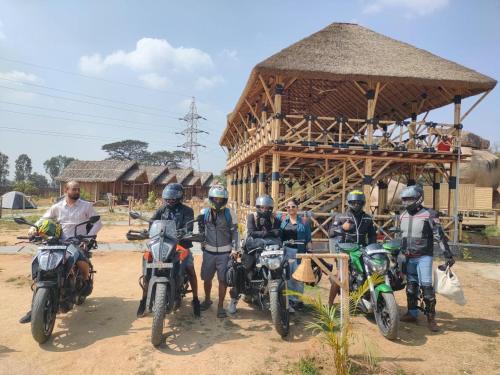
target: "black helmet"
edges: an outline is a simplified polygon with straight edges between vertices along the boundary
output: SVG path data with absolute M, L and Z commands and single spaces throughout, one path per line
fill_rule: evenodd
M 172 183 L 167 185 L 163 191 L 162 196 L 162 197 L 165 201 L 175 201 L 175 203 L 173 204 L 168 204 L 168 202 L 167 203 L 168 206 L 173 206 L 181 202 L 184 195 L 184 190 L 182 185 L 178 183 Z
M 256 199 L 256 203 L 255 203 L 258 215 L 259 214 L 265 217 L 270 217 L 273 210 L 274 204 L 274 202 L 272 198 L 268 195 L 261 195 Z
M 419 185 L 414 185 L 405 187 L 400 194 L 403 206 L 409 213 L 416 212 L 418 208 L 422 205 L 424 198 L 424 193 L 423 188 Z
M 363 192 L 358 190 L 354 190 L 349 193 L 347 197 L 347 201 L 348 205 L 349 208 L 356 213 L 357 213 L 361 212 L 365 204 L 366 200 L 365 196 Z

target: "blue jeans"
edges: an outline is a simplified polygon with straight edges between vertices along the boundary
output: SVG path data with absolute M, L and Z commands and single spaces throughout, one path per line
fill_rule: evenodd
M 304 283 L 296 280 L 291 276 L 287 283 L 288 289 L 295 292 L 300 293 L 304 293 Z M 297 249 L 288 247 L 286 247 L 286 254 L 289 259 L 294 259 L 297 253 Z M 298 267 L 297 259 L 294 262 L 290 264 L 290 273 L 292 276 Z M 297 296 L 293 295 L 288 296 L 290 302 L 298 302 L 301 300 Z
M 432 270 L 433 256 L 421 256 L 419 257 L 411 258 L 407 258 L 406 268 L 407 280 L 408 283 L 417 283 L 420 287 L 425 286 L 432 286 Z M 418 309 L 412 309 L 408 311 L 414 316 L 418 315 Z

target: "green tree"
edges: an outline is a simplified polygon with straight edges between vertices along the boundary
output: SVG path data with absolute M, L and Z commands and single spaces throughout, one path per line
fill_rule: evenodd
M 31 160 L 28 155 L 24 154 L 22 154 L 16 159 L 15 164 L 15 181 L 27 181 L 32 172 L 32 164 Z
M 50 177 L 54 186 L 56 182 L 55 179 L 62 171 L 66 167 L 73 161 L 77 159 L 60 155 L 58 155 L 46 160 L 43 164 L 46 172 Z
M 45 176 L 35 172 L 30 175 L 28 181 L 32 183 L 36 188 L 44 188 L 49 186 L 49 183 L 46 177 Z
M 148 143 L 142 141 L 134 140 L 125 140 L 122 141 L 106 144 L 102 146 L 102 150 L 108 153 L 109 159 L 118 160 L 131 160 L 142 161 L 147 160 L 149 154 L 147 151 Z
M 167 166 L 171 168 L 179 168 L 185 160 L 189 160 L 190 156 L 189 152 L 179 151 L 169 151 L 163 150 L 165 151 L 159 151 L 150 153 L 145 161 L 146 164 L 152 165 L 163 166 Z
M 23 180 L 21 181 L 17 181 L 14 185 L 14 190 L 17 191 L 25 193 L 27 195 L 33 195 L 37 193 L 38 191 L 37 187 L 36 187 L 32 181 Z
M 7 177 L 9 173 L 9 171 L 8 156 L 0 152 L 0 185 L 5 185 L 7 181 Z

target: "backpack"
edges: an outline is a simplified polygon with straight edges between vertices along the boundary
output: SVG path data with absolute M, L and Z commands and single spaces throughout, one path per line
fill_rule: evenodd
M 227 223 L 230 227 L 233 223 L 232 222 L 232 216 L 229 208 L 225 207 L 224 210 L 224 215 Z M 209 208 L 204 208 L 202 212 L 203 212 L 203 215 L 204 219 L 203 220 L 205 225 L 209 220 L 210 218 L 210 213 L 211 209 Z

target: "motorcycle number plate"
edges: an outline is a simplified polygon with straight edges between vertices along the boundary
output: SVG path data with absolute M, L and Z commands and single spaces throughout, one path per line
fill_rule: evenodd
M 270 251 L 265 251 L 261 253 L 261 256 L 268 256 L 283 255 L 283 251 L 281 250 L 274 250 Z
M 60 246 L 55 245 L 51 246 L 44 246 L 39 248 L 39 250 L 65 250 L 66 248 L 66 246 Z
M 173 263 L 155 262 L 151 262 L 153 263 L 147 263 L 146 268 L 171 268 L 173 267 Z

